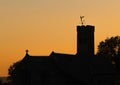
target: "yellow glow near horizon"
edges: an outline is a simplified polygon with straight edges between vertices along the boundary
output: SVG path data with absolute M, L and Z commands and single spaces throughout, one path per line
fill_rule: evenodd
M 97 46 L 99 43 L 101 41 L 108 37 L 119 35 L 120 35 L 120 24 L 119 26 L 120 18 L 120 0 L 0 0 L 0 36 L 1 41 L 0 44 L 0 50 L 1 54 L 0 63 L 0 76 L 7 76 L 7 70 L 10 65 L 19 60 L 23 58 L 25 54 L 25 50 L 29 48 L 31 56 L 32 55 L 48 55 L 53 51 L 62 53 L 66 53 L 75 54 L 76 52 L 76 26 L 80 24 L 80 15 L 84 15 L 85 17 L 85 24 L 92 25 L 94 25 L 96 29 L 95 30 L 95 50 L 97 50 Z

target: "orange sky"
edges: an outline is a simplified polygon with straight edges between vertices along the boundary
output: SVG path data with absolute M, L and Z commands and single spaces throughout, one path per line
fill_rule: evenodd
M 93 25 L 96 27 L 95 32 L 95 49 L 97 49 L 97 47 L 98 43 L 108 37 L 119 35 L 120 35 L 120 26 L 119 21 L 120 23 L 120 0 L 0 0 L 0 42 L 0 51 L 1 55 L 0 62 L 0 76 L 6 76 L 8 67 L 13 63 L 23 58 L 25 54 L 25 50 L 29 48 L 29 54 L 34 55 L 48 55 L 53 51 L 62 53 L 66 53 L 75 54 L 76 52 L 76 25 L 80 24 L 80 15 L 84 15 L 85 17 L 85 24 Z

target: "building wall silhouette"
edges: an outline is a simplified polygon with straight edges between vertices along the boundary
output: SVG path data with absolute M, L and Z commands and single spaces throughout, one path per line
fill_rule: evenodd
M 48 56 L 32 56 L 28 54 L 28 52 L 27 51 L 25 56 L 20 63 L 20 65 L 15 69 L 19 71 L 18 73 L 16 70 L 16 76 L 14 80 L 13 85 L 112 85 L 114 78 L 113 73 L 114 75 L 114 70 L 110 62 L 107 60 L 102 56 L 95 56 L 94 53 L 94 33 L 95 27 L 89 25 L 85 26 L 81 25 L 83 26 L 77 26 L 77 53 L 72 55 L 73 54 L 66 54 L 53 52 Z

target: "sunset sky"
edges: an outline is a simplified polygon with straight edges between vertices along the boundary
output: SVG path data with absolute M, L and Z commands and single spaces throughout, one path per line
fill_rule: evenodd
M 30 55 L 48 55 L 53 51 L 62 53 L 66 53 L 75 54 L 76 52 L 76 26 L 81 24 L 80 23 L 80 15 L 84 15 L 85 17 L 85 25 L 94 25 L 95 27 L 95 50 L 97 50 L 97 46 L 99 43 L 101 41 L 108 37 L 119 35 L 120 35 L 120 0 L 0 0 L 0 55 L 0 76 L 7 76 L 7 71 L 9 66 L 15 62 L 21 59 L 25 56 L 25 50 L 28 49 Z

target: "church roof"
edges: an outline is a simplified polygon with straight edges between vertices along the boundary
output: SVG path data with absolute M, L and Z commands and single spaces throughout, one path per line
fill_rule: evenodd
M 81 79 L 82 76 L 83 80 L 87 80 L 90 78 L 88 78 L 91 74 L 90 75 L 91 69 L 90 70 L 89 66 L 88 62 L 83 62 L 81 58 L 76 55 L 72 54 L 68 54 L 56 53 L 52 52 L 51 55 L 54 60 L 55 63 L 59 70 L 65 73 L 66 74 L 70 75 L 75 78 L 77 79 Z
M 23 61 L 28 62 L 26 63 L 30 62 L 31 64 L 29 65 L 36 65 L 42 63 L 49 63 L 47 64 L 54 63 L 58 68 L 58 69 L 66 74 L 73 76 L 74 78 L 81 79 L 82 76 L 83 80 L 89 80 L 91 75 L 96 74 L 100 74 L 100 73 L 104 74 L 109 73 L 113 73 L 110 63 L 106 60 L 101 57 L 97 56 L 98 57 L 93 56 L 95 57 L 91 57 L 91 61 L 90 59 L 89 61 L 90 58 L 87 58 L 91 56 L 80 56 L 72 54 L 68 54 L 58 53 L 53 52 L 48 56 L 35 56 L 29 55 L 27 52 L 24 58 L 23 57 Z
M 75 55 L 71 54 L 58 53 L 53 52 L 49 55 L 54 59 L 55 62 L 61 62 L 65 63 L 72 62 L 74 56 L 75 58 Z
M 46 62 L 50 61 L 50 57 L 48 56 L 37 56 L 29 55 L 27 52 L 26 54 L 22 61 L 27 62 Z
M 82 76 L 83 80 L 89 80 L 91 75 L 97 75 L 95 74 L 99 75 L 103 74 L 106 75 L 110 75 L 114 73 L 114 69 L 113 68 L 108 60 L 101 56 L 81 56 L 69 54 L 55 53 L 53 52 L 51 55 L 53 58 L 55 62 L 59 69 L 65 73 L 74 77 L 74 78 L 81 79 Z

